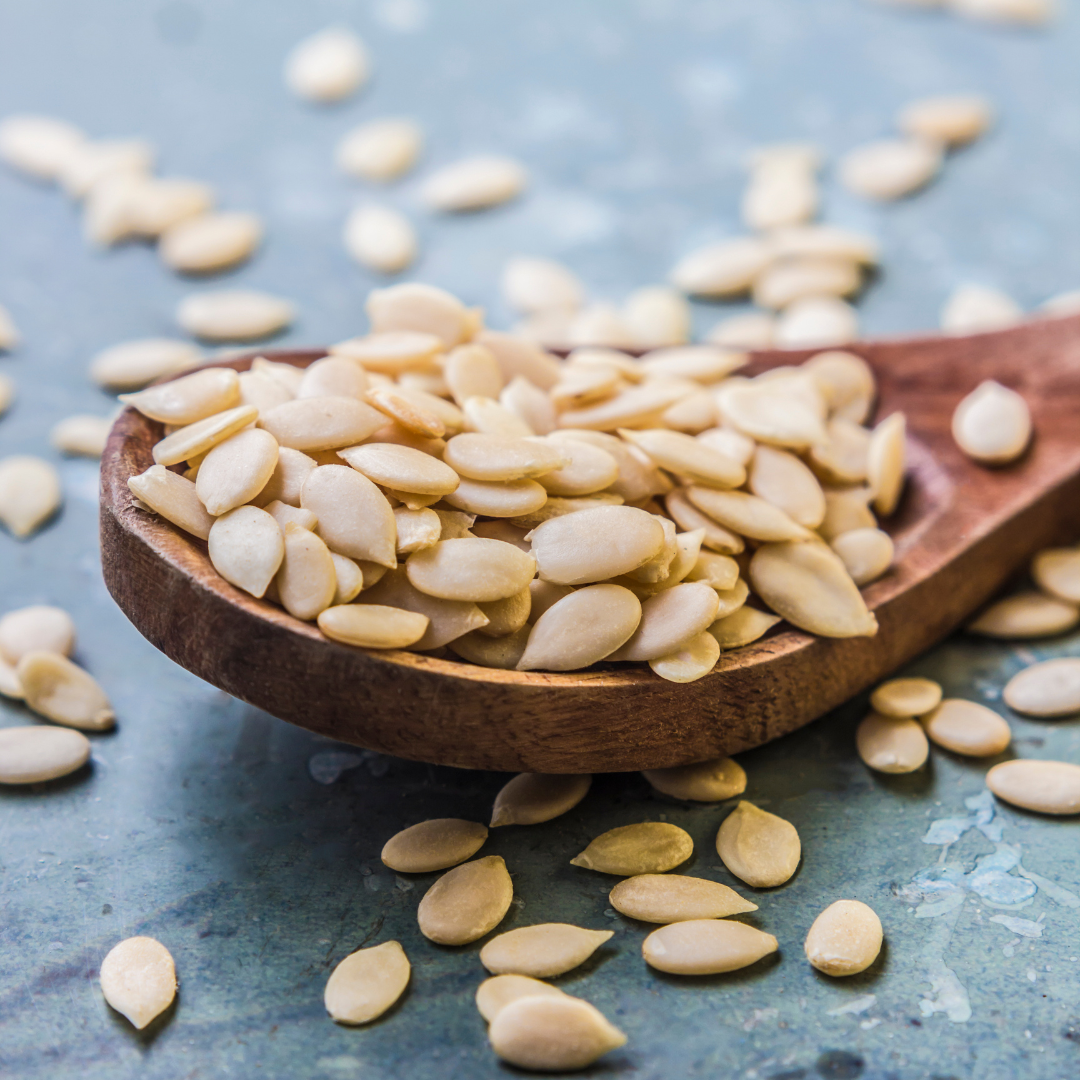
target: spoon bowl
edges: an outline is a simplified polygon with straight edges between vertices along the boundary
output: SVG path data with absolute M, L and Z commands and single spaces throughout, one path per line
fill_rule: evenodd
M 862 590 L 881 627 L 875 638 L 823 639 L 783 625 L 762 640 L 722 655 L 714 671 L 692 684 L 667 683 L 644 665 L 608 665 L 568 674 L 496 670 L 404 651 L 369 650 L 338 644 L 270 602 L 255 599 L 222 579 L 210 564 L 206 544 L 136 507 L 126 480 L 149 467 L 163 427 L 127 407 L 115 423 L 102 461 L 101 542 L 104 579 L 116 602 L 143 635 L 174 661 L 219 688 L 292 723 L 345 742 L 409 759 L 470 768 L 555 773 L 626 771 L 678 766 L 752 748 L 804 725 L 890 674 L 960 626 L 1039 549 L 1080 535 L 1080 315 L 967 337 L 931 337 L 853 344 L 879 380 L 878 419 L 901 409 L 907 416 L 909 475 L 899 510 L 883 524 L 896 543 L 896 562 L 885 576 Z M 1020 391 L 1031 408 L 1036 436 L 1023 459 L 1003 469 L 988 469 L 966 458 L 951 439 L 950 422 L 957 403 L 986 378 Z M 213 365 L 245 370 L 255 354 L 304 367 L 326 353 L 311 349 L 264 351 Z M 748 372 L 800 362 L 822 349 L 758 352 Z

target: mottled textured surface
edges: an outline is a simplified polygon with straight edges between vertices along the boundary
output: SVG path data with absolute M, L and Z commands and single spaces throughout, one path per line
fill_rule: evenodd
M 269 288 L 299 301 L 302 317 L 285 341 L 326 342 L 362 329 L 361 298 L 376 280 L 350 266 L 338 239 L 346 208 L 369 191 L 336 177 L 329 159 L 336 136 L 362 117 L 415 113 L 429 130 L 431 164 L 470 150 L 511 150 L 532 164 L 535 186 L 521 202 L 484 215 L 437 221 L 419 212 L 414 178 L 377 196 L 416 214 L 425 252 L 415 275 L 453 288 L 507 321 L 493 283 L 504 256 L 519 250 L 563 257 L 606 299 L 661 278 L 677 254 L 735 229 L 741 152 L 760 140 L 815 137 L 832 153 L 887 130 L 893 109 L 914 95 L 961 88 L 989 92 L 1003 113 L 995 133 L 951 160 L 941 182 L 909 203 L 873 209 L 827 186 L 828 218 L 879 233 L 886 267 L 862 308 L 875 334 L 931 325 L 948 289 L 968 277 L 1005 287 L 1027 306 L 1080 283 L 1080 68 L 1075 7 L 1047 33 L 994 30 L 937 14 L 908 14 L 850 0 L 734 0 L 728 3 L 426 3 L 422 0 L 286 5 L 42 1 L 6 7 L 0 45 L 0 109 L 56 112 L 100 135 L 142 134 L 160 145 L 163 172 L 212 180 L 227 206 L 264 212 L 270 236 L 263 254 L 226 280 Z M 509 1075 L 489 1054 L 471 996 L 482 976 L 478 948 L 441 949 L 420 938 L 413 913 L 433 875 L 409 881 L 381 867 L 377 852 L 396 829 L 431 815 L 485 819 L 502 777 L 417 766 L 340 748 L 232 701 L 174 667 L 137 636 L 105 594 L 97 569 L 95 465 L 64 462 L 65 512 L 29 544 L 0 535 L 0 607 L 52 601 L 71 609 L 82 635 L 77 655 L 111 693 L 120 719 L 116 733 L 95 737 L 92 767 L 63 782 L 0 795 L 0 1068 L 6 1077 L 428 1077 Z M 751 922 L 779 937 L 782 953 L 742 973 L 694 981 L 649 973 L 638 954 L 646 928 L 614 915 L 605 896 L 614 881 L 568 863 L 601 830 L 662 815 L 692 832 L 698 853 L 685 870 L 740 887 L 718 863 L 712 838 L 728 807 L 690 807 L 654 797 L 640 777 L 605 776 L 570 815 L 544 826 L 496 830 L 482 852 L 506 857 L 518 898 L 505 927 L 558 920 L 617 930 L 610 943 L 558 984 L 595 1002 L 631 1039 L 593 1074 L 653 1078 L 1056 1078 L 1076 1073 L 1080 1025 L 1080 857 L 1074 824 L 995 807 L 983 793 L 984 764 L 935 753 L 928 773 L 899 779 L 869 775 L 855 757 L 852 733 L 866 706 L 861 700 L 780 743 L 743 756 L 751 799 L 797 824 L 805 863 L 787 887 L 757 896 Z M 174 302 L 195 287 L 166 274 L 146 247 L 89 254 L 63 196 L 0 173 L 0 301 L 13 310 L 27 343 L 0 366 L 19 383 L 20 401 L 0 423 L 0 453 L 47 450 L 48 427 L 68 413 L 111 408 L 84 376 L 91 352 L 120 339 L 170 331 Z M 310 110 L 286 97 L 279 60 L 296 38 L 335 20 L 354 24 L 370 43 L 378 72 L 368 93 L 338 109 Z M 330 968 L 357 945 L 399 938 L 413 962 L 413 981 L 400 1006 L 368 1030 L 341 1029 L 325 1018 L 321 992 Z M 181 982 L 178 1005 L 141 1035 L 102 1003 L 95 971 L 115 941 L 138 932 L 159 938 L 174 953 Z M 820 909 L 843 895 L 869 902 L 883 919 L 887 948 L 871 971 L 841 983 L 813 973 L 800 954 L 804 933 Z M 1030 656 L 1001 645 L 957 639 L 911 667 L 957 694 L 999 705 L 1000 686 Z M 1077 721 L 1033 722 L 1011 716 L 1016 754 L 1080 760 Z M 0 723 L 35 722 L 21 707 L 0 700 Z M 1077 636 L 1031 654 L 1076 654 Z M 717 315 L 700 306 L 700 328 Z

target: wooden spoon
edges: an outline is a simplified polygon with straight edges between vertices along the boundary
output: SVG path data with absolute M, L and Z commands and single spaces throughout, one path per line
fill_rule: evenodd
M 901 506 L 885 526 L 896 540 L 896 565 L 863 592 L 881 627 L 875 638 L 825 639 L 790 628 L 722 656 L 714 672 L 693 684 L 666 683 L 642 664 L 568 674 L 502 671 L 400 651 L 369 651 L 333 642 L 271 603 L 254 599 L 222 580 L 209 563 L 206 545 L 134 506 L 126 479 L 148 468 L 163 428 L 128 408 L 114 425 L 102 463 L 101 534 L 104 580 L 117 603 L 143 635 L 177 663 L 235 696 L 293 723 L 342 741 L 411 759 L 471 768 L 558 773 L 621 771 L 673 766 L 746 750 L 804 725 L 875 683 L 947 635 L 996 592 L 1038 549 L 1080 536 L 1080 315 L 969 337 L 930 337 L 852 346 L 875 369 L 880 392 L 878 418 L 903 409 L 908 421 L 910 473 Z M 1036 435 L 1024 459 L 1004 469 L 987 469 L 965 458 L 950 437 L 950 418 L 959 400 L 988 377 L 1020 391 L 1032 409 Z M 757 353 L 751 371 L 798 362 L 820 350 Z M 325 354 L 318 349 L 264 354 L 302 367 Z M 249 358 L 227 362 L 239 371 L 249 367 Z

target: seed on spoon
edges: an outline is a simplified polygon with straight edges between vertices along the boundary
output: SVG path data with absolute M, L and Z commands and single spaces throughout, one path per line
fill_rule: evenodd
M 479 823 L 453 818 L 426 820 L 398 832 L 383 847 L 381 857 L 384 864 L 396 871 L 404 873 L 426 873 L 450 868 L 471 858 L 486 840 L 489 830 Z
M 604 873 L 628 877 L 644 873 L 662 873 L 684 863 L 693 853 L 693 841 L 685 830 L 667 822 L 646 822 L 614 828 L 598 836 L 577 856 L 569 861 L 574 865 Z
M 716 638 L 707 631 L 702 631 L 675 651 L 648 661 L 651 670 L 665 680 L 677 683 L 690 683 L 704 677 L 712 671 L 720 656 L 720 647 Z
M 74 647 L 76 632 L 73 620 L 67 612 L 57 607 L 46 605 L 34 605 L 9 612 L 0 619 L 0 657 L 14 666 L 26 653 L 41 651 L 69 656 Z
M 0 459 L 0 522 L 18 539 L 28 538 L 61 508 L 62 497 L 59 478 L 54 467 L 45 460 L 27 455 L 15 455 Z
M 705 975 L 730 972 L 746 967 L 778 950 L 777 938 L 741 922 L 716 919 L 697 919 L 671 923 L 652 932 L 644 941 L 642 951 L 646 963 L 658 970 L 679 975 Z
M 716 849 L 725 866 L 737 877 L 756 888 L 772 888 L 785 883 L 793 876 L 801 858 L 801 843 L 795 827 L 789 822 L 746 801 L 740 801 L 735 809 L 721 824 L 716 840 Z
M 425 615 L 387 606 L 366 603 L 362 604 L 347 604 L 328 607 L 317 616 L 318 627 L 327 637 L 345 644 L 374 649 L 400 649 L 409 647 L 419 641 L 428 628 L 429 620 Z
M 735 611 L 720 618 L 709 627 L 709 633 L 715 637 L 722 650 L 729 650 L 739 648 L 758 640 L 770 629 L 781 621 L 779 616 L 769 614 L 758 609 L 740 605 Z
M 328 979 L 324 992 L 324 1004 L 331 1018 L 339 1023 L 353 1025 L 368 1023 L 382 1015 L 397 1002 L 408 984 L 412 968 L 399 942 L 387 941 L 377 946 L 361 949 L 349 955 L 338 964 Z
M 1005 687 L 1003 695 L 1005 701 L 1013 710 L 1026 715 L 1045 717 L 1058 717 L 1080 712 L 1080 658 L 1064 657 L 1040 662 L 1032 665 L 1012 677 Z M 0 641 L 0 651 L 4 647 Z

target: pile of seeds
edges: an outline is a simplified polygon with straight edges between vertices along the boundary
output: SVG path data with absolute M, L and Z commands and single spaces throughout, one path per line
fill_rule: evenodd
M 905 463 L 904 418 L 898 413 L 867 429 L 875 394 L 872 373 L 853 353 L 830 352 L 750 378 L 735 374 L 747 355 L 713 346 L 658 349 L 640 359 L 609 349 L 576 349 L 564 363 L 520 337 L 485 330 L 478 314 L 438 288 L 410 283 L 374 292 L 368 300 L 371 334 L 341 343 L 305 370 L 256 358 L 248 372 L 212 367 L 121 398 L 168 431 L 152 450 L 156 464 L 128 482 L 140 504 L 208 543 L 210 561 L 223 578 L 256 597 L 267 597 L 337 641 L 370 648 L 444 649 L 481 666 L 570 672 L 606 660 L 645 662 L 666 679 L 687 683 L 710 672 L 721 652 L 755 640 L 782 619 L 811 633 L 835 637 L 874 635 L 877 625 L 858 589 L 888 571 L 894 547 L 874 516 L 892 514 L 903 490 Z

